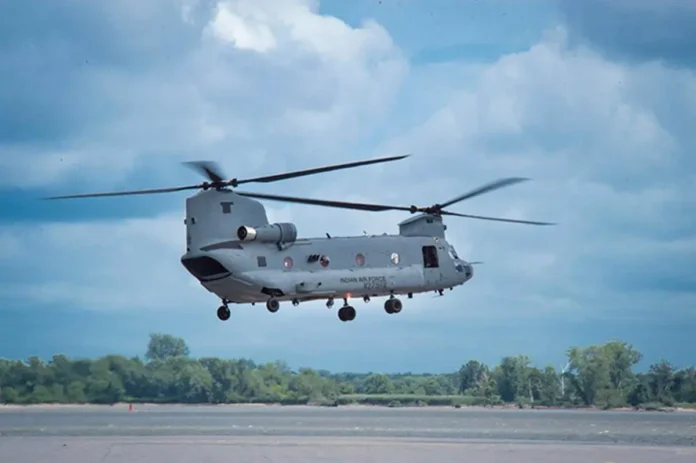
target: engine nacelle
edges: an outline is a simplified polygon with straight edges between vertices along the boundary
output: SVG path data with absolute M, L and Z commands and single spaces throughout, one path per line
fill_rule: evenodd
M 246 226 L 239 227 L 237 231 L 237 235 L 240 240 L 245 242 L 254 241 L 272 243 L 289 243 L 294 242 L 297 238 L 297 231 L 296 226 L 292 223 L 274 223 L 257 228 Z

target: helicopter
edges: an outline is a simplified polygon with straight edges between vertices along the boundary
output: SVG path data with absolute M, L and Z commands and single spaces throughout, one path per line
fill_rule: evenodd
M 237 186 L 248 183 L 267 183 L 333 171 L 401 160 L 411 155 L 400 155 L 352 162 L 252 178 L 226 180 L 217 164 L 208 160 L 183 163 L 207 178 L 203 183 L 179 187 L 47 197 L 51 200 L 94 197 L 151 194 L 200 190 L 185 200 L 186 251 L 180 258 L 181 264 L 207 290 L 221 300 L 216 316 L 223 322 L 231 317 L 230 304 L 249 304 L 264 303 L 270 313 L 278 312 L 281 302 L 290 301 L 295 306 L 305 301 L 324 300 L 330 310 L 336 298 L 343 301 L 337 317 L 344 322 L 355 320 L 356 310 L 350 302 L 352 298 L 361 298 L 368 303 L 371 298 L 386 297 L 383 308 L 387 314 L 399 314 L 404 306 L 398 296 L 412 298 L 415 293 L 435 292 L 442 296 L 445 289 L 460 286 L 474 278 L 474 263 L 462 259 L 446 238 L 443 216 L 447 216 L 536 225 L 555 225 L 551 223 L 471 215 L 444 210 L 456 203 L 530 179 L 521 177 L 504 178 L 484 185 L 444 202 L 428 206 L 397 206 L 306 198 L 239 191 Z M 264 200 L 374 212 L 395 210 L 408 212 L 413 215 L 398 224 L 398 234 L 348 236 L 300 237 L 295 223 L 269 223 L 265 208 L 259 200 Z

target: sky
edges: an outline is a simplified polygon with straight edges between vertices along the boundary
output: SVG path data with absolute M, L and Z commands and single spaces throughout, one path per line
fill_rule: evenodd
M 694 55 L 696 4 L 684 1 L 610 0 L 410 0 L 164 0 L 104 2 L 35 0 L 31 3 L 0 0 L 0 273 L 0 357 L 23 358 L 61 353 L 77 357 L 117 353 L 143 355 L 150 332 L 164 332 L 185 338 L 194 356 L 242 357 L 339 371 L 450 372 L 472 358 L 495 365 L 505 355 L 526 354 L 538 365 L 562 366 L 568 347 L 621 339 L 643 352 L 642 367 L 665 357 L 679 367 L 694 364 L 696 319 L 696 66 Z M 192 184 L 203 180 L 180 163 L 193 160 L 217 160 L 228 177 L 249 177 L 339 162 L 410 153 L 412 157 L 393 163 L 245 188 L 249 191 L 405 205 L 438 203 L 497 178 L 519 175 L 533 180 L 452 206 L 455 212 L 557 222 L 554 228 L 447 218 L 448 237 L 464 259 L 482 262 L 471 281 L 437 299 L 430 292 L 405 301 L 402 313 L 388 317 L 380 300 L 356 303 L 357 319 L 344 324 L 320 302 L 283 306 L 273 315 L 262 306 L 233 306 L 231 319 L 221 323 L 214 314 L 220 302 L 187 273 L 178 260 L 185 251 L 184 194 L 44 202 L 40 196 Z M 393 232 L 408 213 L 350 211 L 266 202 L 270 221 L 294 221 L 302 237 Z

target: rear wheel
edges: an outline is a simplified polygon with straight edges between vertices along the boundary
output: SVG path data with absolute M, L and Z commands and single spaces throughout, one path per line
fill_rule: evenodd
M 274 313 L 278 311 L 279 307 L 279 303 L 277 299 L 272 298 L 267 301 L 266 306 L 268 311 L 272 313 Z
M 401 301 L 397 298 L 392 297 L 386 301 L 385 302 L 384 307 L 385 311 L 389 314 L 394 314 L 399 313 L 402 309 L 402 305 Z
M 223 305 L 217 309 L 217 316 L 221 321 L 225 321 L 229 319 L 231 315 L 230 309 L 227 306 Z

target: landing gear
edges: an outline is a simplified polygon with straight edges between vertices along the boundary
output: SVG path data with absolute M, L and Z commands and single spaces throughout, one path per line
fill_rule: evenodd
M 300 302 L 299 301 L 298 299 L 293 299 L 292 301 L 292 305 L 294 306 L 298 306 Z
M 384 307 L 386 313 L 391 314 L 395 314 L 399 313 L 402 309 L 402 304 L 400 300 L 392 296 L 385 302 Z
M 217 310 L 217 316 L 221 321 L 225 321 L 229 319 L 231 315 L 230 309 L 227 305 L 227 303 L 223 303 Z
M 338 316 L 340 320 L 344 322 L 352 321 L 355 319 L 356 313 L 355 308 L 349 305 L 345 305 L 338 310 Z
M 338 317 L 341 321 L 345 322 L 354 320 L 356 315 L 356 311 L 354 307 L 350 306 L 348 303 L 348 299 L 344 297 L 344 305 L 338 311 Z
M 332 308 L 334 304 L 334 300 L 333 298 L 329 298 L 326 303 L 327 308 L 330 309 Z
M 273 298 L 270 298 L 266 303 L 266 307 L 269 312 L 274 313 L 278 311 L 279 307 L 279 303 L 277 299 Z

